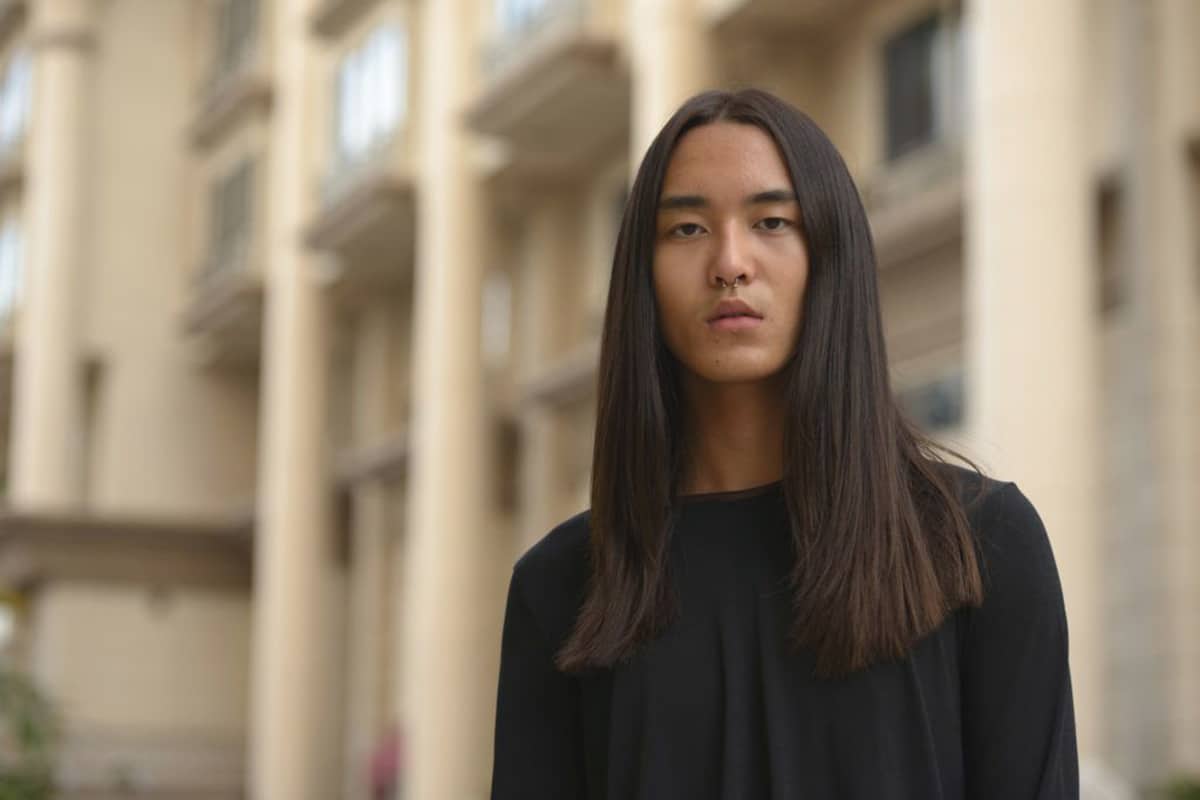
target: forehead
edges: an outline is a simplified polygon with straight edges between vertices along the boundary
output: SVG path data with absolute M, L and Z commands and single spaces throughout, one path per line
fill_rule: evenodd
M 692 193 L 716 196 L 727 192 L 743 194 L 768 189 L 782 189 L 791 187 L 790 175 L 777 146 L 771 136 L 755 125 L 724 121 L 699 126 L 686 133 L 677 143 L 668 163 L 663 185 L 663 193 Z

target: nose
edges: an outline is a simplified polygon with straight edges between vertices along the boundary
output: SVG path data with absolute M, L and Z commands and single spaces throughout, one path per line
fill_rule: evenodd
M 730 224 L 716 237 L 716 247 L 710 266 L 708 280 L 711 287 L 718 288 L 731 287 L 738 283 L 745 284 L 752 280 L 753 272 L 749 255 L 749 245 L 746 232 L 740 230 L 738 225 Z

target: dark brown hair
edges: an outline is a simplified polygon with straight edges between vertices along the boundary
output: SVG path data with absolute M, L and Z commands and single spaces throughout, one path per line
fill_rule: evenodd
M 974 462 L 924 436 L 899 408 L 890 387 L 872 237 L 860 196 L 838 151 L 811 118 L 767 92 L 707 92 L 689 99 L 670 119 L 648 149 L 633 184 L 616 245 L 601 344 L 590 514 L 590 580 L 580 613 L 555 662 L 567 672 L 613 666 L 666 627 L 679 611 L 667 571 L 667 554 L 685 463 L 678 365 L 661 336 L 652 279 L 656 214 L 666 168 L 677 142 L 692 128 L 722 120 L 757 126 L 774 139 L 786 163 L 799 203 L 810 265 L 796 350 L 785 366 L 786 406 L 783 487 L 794 543 L 792 647 L 812 649 L 818 676 L 841 675 L 877 662 L 902 658 L 919 638 L 933 630 L 957 607 L 982 602 L 982 584 L 973 537 L 953 474 L 937 451 Z

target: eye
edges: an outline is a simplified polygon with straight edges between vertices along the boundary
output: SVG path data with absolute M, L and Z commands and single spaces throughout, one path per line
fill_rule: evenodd
M 770 231 L 780 231 L 792 226 L 792 221 L 782 217 L 769 217 L 761 220 L 755 224 L 755 227 Z
M 698 224 L 689 222 L 685 222 L 677 225 L 670 229 L 669 235 L 674 238 L 681 238 L 685 239 L 694 238 L 705 230 Z

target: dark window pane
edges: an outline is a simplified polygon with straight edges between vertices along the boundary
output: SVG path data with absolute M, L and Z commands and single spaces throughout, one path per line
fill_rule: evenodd
M 239 265 L 233 261 L 242 257 L 250 236 L 252 223 L 254 166 L 252 160 L 244 160 L 232 171 L 218 180 L 212 188 L 211 201 L 212 216 L 210 269 L 232 268 Z
M 927 432 L 959 426 L 962 422 L 964 411 L 964 385 L 963 375 L 961 371 L 899 393 L 897 398 L 901 406 L 911 419 Z
M 931 141 L 935 132 L 935 94 L 933 70 L 933 51 L 937 30 L 937 17 L 930 17 L 895 36 L 885 45 L 887 155 L 889 159 L 894 159 Z

